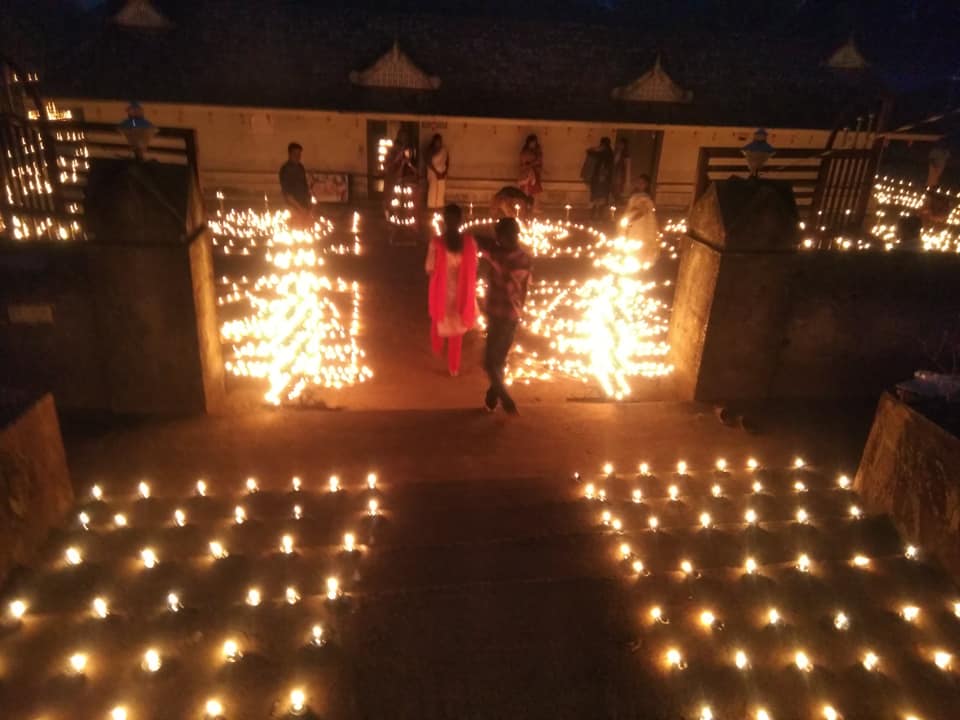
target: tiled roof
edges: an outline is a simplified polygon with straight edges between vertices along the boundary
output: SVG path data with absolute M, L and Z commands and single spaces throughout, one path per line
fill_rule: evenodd
M 638 28 L 433 15 L 382 15 L 348 10 L 324 11 L 322 3 L 260 2 L 224 0 L 166 4 L 153 1 L 175 25 L 171 30 L 156 32 L 130 30 L 105 21 L 106 13 L 89 13 L 47 33 L 41 18 L 42 48 L 31 48 L 47 94 L 209 104 L 547 119 L 789 127 L 831 127 L 846 105 L 877 96 L 882 85 L 874 59 L 865 71 L 833 71 L 823 61 L 847 39 L 772 38 L 684 29 L 658 36 Z M 440 78 L 437 89 L 418 91 L 361 87 L 350 81 L 351 72 L 366 70 L 398 42 L 404 53 L 429 76 Z M 614 99 L 613 89 L 628 86 L 650 70 L 659 52 L 665 70 L 677 85 L 693 94 L 690 103 L 638 102 Z M 52 0 L 12 0 L 36 9 Z

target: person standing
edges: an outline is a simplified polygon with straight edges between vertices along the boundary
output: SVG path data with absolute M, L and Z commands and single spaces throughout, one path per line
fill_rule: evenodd
M 624 137 L 618 137 L 614 151 L 613 170 L 612 199 L 614 203 L 621 204 L 626 198 L 628 190 L 631 185 L 631 161 L 627 139 Z
M 441 211 L 445 204 L 446 179 L 448 174 L 450 157 L 449 152 L 440 134 L 434 134 L 428 149 L 426 173 L 427 185 L 427 208 L 431 215 Z
M 650 185 L 651 181 L 649 175 L 642 174 L 637 177 L 633 192 L 629 199 L 626 210 L 621 220 L 621 226 L 627 239 L 641 242 L 637 257 L 638 261 L 647 269 L 655 264 L 660 253 L 659 230 L 654 201 L 650 193 Z
M 497 221 L 495 240 L 480 239 L 480 244 L 489 266 L 485 311 L 487 318 L 487 337 L 484 358 L 484 367 L 490 383 L 484 399 L 484 410 L 492 412 L 500 405 L 510 415 L 518 415 L 517 406 L 507 391 L 504 378 L 506 360 L 514 339 L 517 327 L 521 319 L 530 280 L 532 263 L 530 257 L 519 245 L 520 228 L 516 219 L 507 217 Z
M 604 207 L 608 206 L 612 187 L 614 155 L 609 137 L 602 137 L 598 146 L 588 149 L 584 181 L 590 186 L 591 218 L 595 220 L 602 218 Z
M 445 340 L 447 345 L 448 372 L 454 377 L 459 374 L 462 351 L 463 335 L 474 326 L 476 315 L 476 282 L 478 258 L 477 243 L 474 237 L 461 233 L 462 211 L 458 205 L 452 204 L 443 208 L 444 232 L 429 243 L 425 267 L 430 278 L 428 300 L 428 307 L 431 320 L 431 342 L 433 351 L 437 356 L 442 353 Z
M 518 186 L 523 193 L 532 199 L 532 204 L 535 209 L 537 198 L 542 191 L 542 181 L 543 153 L 536 134 L 529 134 L 526 139 L 520 153 L 519 161 L 520 167 Z
M 298 142 L 291 142 L 288 146 L 288 160 L 279 170 L 279 179 L 284 202 L 295 218 L 304 221 L 309 221 L 311 214 L 311 194 L 304 166 L 301 161 L 303 148 Z

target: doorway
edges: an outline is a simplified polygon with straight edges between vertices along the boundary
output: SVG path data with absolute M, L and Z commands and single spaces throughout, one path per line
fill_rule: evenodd
M 658 130 L 637 130 L 617 129 L 615 141 L 619 142 L 621 138 L 627 141 L 630 160 L 628 166 L 624 192 L 629 195 L 632 190 L 634 179 L 644 173 L 651 178 L 651 195 L 655 196 L 655 192 L 663 132 Z
M 416 151 L 419 146 L 419 123 L 406 121 L 367 120 L 367 131 L 368 199 L 382 199 L 385 188 L 385 166 L 388 155 L 400 130 L 404 130 L 410 147 Z M 414 158 L 415 165 L 418 160 Z

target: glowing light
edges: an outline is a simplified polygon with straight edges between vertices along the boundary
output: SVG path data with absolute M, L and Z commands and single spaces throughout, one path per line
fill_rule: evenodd
M 747 461 L 747 469 L 751 471 L 756 471 L 759 467 L 759 462 L 755 458 L 751 457 Z
M 8 607 L 9 608 L 9 612 L 12 618 L 19 621 L 25 615 L 27 608 L 27 604 L 22 600 L 18 599 L 11 602 Z
M 203 480 L 198 480 L 196 484 L 196 492 L 198 496 L 202 497 L 206 496 L 207 490 L 207 483 Z
M 794 657 L 794 661 L 797 669 L 804 672 L 808 672 L 812 670 L 813 666 L 808 657 L 803 651 L 797 651 Z
M 594 483 L 588 483 L 585 487 L 584 494 L 587 499 L 594 499 L 596 491 Z
M 614 518 L 611 523 L 611 526 L 614 531 L 618 533 L 622 531 L 622 526 L 623 528 L 622 521 L 618 518 Z
M 103 492 L 101 486 L 94 484 L 91 489 L 91 497 L 97 501 L 101 501 L 103 497 Z
M 855 519 L 860 519 L 862 516 L 862 510 L 856 505 L 851 505 L 849 511 L 850 516 Z
M 913 560 L 917 559 L 919 555 L 919 549 L 912 545 L 909 545 L 905 548 L 904 555 L 907 559 Z
M 654 606 L 650 611 L 651 619 L 657 622 L 663 622 L 663 616 L 662 609 L 658 606 Z
M 711 515 L 710 517 L 709 513 L 703 512 L 699 517 L 701 528 L 709 528 L 712 523 Z
M 758 480 L 752 483 L 752 491 L 757 494 L 763 492 L 763 484 Z
M 850 488 L 851 482 L 847 475 L 840 475 L 837 480 L 838 488 L 846 490 Z
M 808 522 L 809 518 L 807 511 L 803 507 L 797 510 L 795 517 L 798 523 L 802 524 L 806 524 Z
M 224 712 L 224 707 L 217 699 L 208 699 L 205 704 L 205 712 L 207 720 L 217 720 L 223 716 Z
M 677 464 L 677 473 L 680 475 L 686 475 L 688 467 L 686 462 L 681 460 Z
M 288 586 L 285 591 L 285 599 L 287 603 L 291 605 L 295 604 L 300 601 L 300 596 L 296 588 L 292 586 Z
M 281 553 L 289 555 L 293 553 L 294 547 L 294 541 L 292 536 L 288 534 L 284 534 L 281 539 L 280 548 Z
M 714 720 L 714 716 L 712 711 L 709 706 L 701 706 L 700 712 L 698 720 Z
M 597 499 L 601 502 L 606 502 L 606 494 L 605 489 L 602 488 L 598 490 L 597 495 Z
M 161 657 L 158 651 L 154 649 L 148 649 L 144 655 L 142 666 L 145 671 L 153 673 L 159 671 L 162 665 Z
M 843 612 L 837 612 L 835 616 L 833 622 L 834 626 L 837 630 L 844 631 L 848 629 L 850 625 L 849 617 Z
M 292 514 L 294 518 L 298 520 L 302 518 L 302 507 L 299 505 L 294 505 Z
M 651 530 L 657 530 L 659 523 L 657 516 L 651 515 L 648 519 L 648 525 Z
M 325 640 L 322 626 L 316 623 L 311 629 L 311 642 L 314 646 L 319 647 L 325 645 Z
M 247 605 L 254 607 L 261 605 L 261 594 L 258 588 L 250 588 L 247 593 L 245 601 Z
M 102 597 L 96 597 L 92 602 L 92 611 L 95 617 L 101 619 L 105 619 L 109 614 L 109 608 L 106 599 Z
M 714 484 L 711 488 L 711 493 L 714 498 L 720 498 L 722 495 L 722 487 L 718 484 Z
M 372 517 L 376 517 L 379 511 L 379 507 L 378 503 L 376 499 L 370 499 L 368 502 L 368 514 Z
M 807 488 L 804 482 L 798 480 L 794 484 L 794 490 L 799 493 L 803 493 L 807 491 Z
M 114 525 L 118 528 L 123 528 L 127 526 L 128 522 L 126 516 L 119 513 L 114 515 Z
M 614 467 L 612 463 L 607 462 L 603 466 L 602 470 L 605 475 L 612 475 L 614 471 Z
M 740 670 L 746 670 L 749 666 L 749 660 L 747 654 L 742 650 L 737 650 L 735 654 L 735 663 L 736 667 Z
M 234 639 L 229 639 L 224 642 L 222 653 L 226 662 L 234 662 L 238 660 L 242 657 L 238 644 Z
M 671 501 L 676 501 L 679 496 L 679 488 L 675 485 L 670 485 L 668 489 L 668 494 Z
M 805 554 L 801 554 L 798 558 L 796 567 L 799 571 L 804 573 L 809 572 L 811 564 L 809 557 Z
M 772 608 L 768 610 L 767 616 L 768 624 L 772 625 L 776 625 L 780 623 L 781 619 L 779 612 L 776 608 Z
M 141 481 L 138 486 L 138 490 L 139 494 L 142 499 L 148 499 L 151 493 L 149 484 L 143 481 Z
M 259 490 L 257 480 L 253 477 L 248 477 L 245 484 L 246 491 L 251 494 L 255 493 Z
M 302 483 L 301 480 L 298 476 L 294 476 L 291 481 L 293 492 L 300 492 Z
M 601 523 L 605 526 L 610 526 L 612 519 L 612 513 L 609 511 L 604 511 L 601 515 Z
M 700 615 L 699 621 L 701 625 L 707 628 L 711 628 L 717 620 L 714 615 L 711 611 L 705 610 Z
M 715 464 L 716 469 L 720 472 L 725 472 L 727 468 L 727 461 L 722 458 L 718 458 Z
M 952 661 L 952 656 L 950 653 L 943 651 L 936 651 L 934 657 L 934 661 L 939 669 L 946 671 L 951 669 Z
M 128 720 L 128 713 L 125 707 L 121 706 L 116 706 L 111 710 L 110 715 L 111 720 Z
M 642 499 L 642 491 L 639 489 L 634 489 L 632 492 L 632 501 L 635 503 L 641 503 Z
M 85 512 L 80 512 L 78 515 L 78 520 L 80 524 L 84 530 L 89 530 L 90 516 Z
M 356 548 L 355 547 L 355 538 L 354 534 L 349 532 L 344 534 L 343 541 L 343 548 L 345 552 L 354 552 Z
M 796 469 L 801 469 L 805 467 L 806 463 L 802 457 L 796 457 L 793 462 L 793 467 Z
M 692 563 L 688 560 L 683 560 L 680 565 L 681 572 L 686 575 L 692 574 L 694 569 Z
M 67 564 L 75 566 L 81 564 L 83 560 L 80 550 L 75 547 L 69 547 L 65 552 L 65 557 Z
M 209 550 L 214 559 L 220 560 L 227 557 L 228 553 L 224 546 L 218 541 L 211 541 L 209 544 Z
M 166 603 L 169 611 L 174 613 L 178 612 L 183 607 L 180 600 L 178 595 L 172 592 L 167 595 Z
M 669 665 L 675 668 L 682 668 L 683 662 L 682 655 L 678 649 L 674 648 L 670 648 L 666 654 L 666 660 Z
M 150 548 L 143 548 L 140 553 L 141 559 L 145 568 L 150 569 L 154 568 L 158 562 L 157 556 L 154 550 Z
M 921 610 L 915 606 L 902 606 L 900 613 L 904 620 L 908 622 L 915 622 L 918 618 Z
M 862 664 L 865 669 L 869 671 L 873 671 L 877 669 L 879 662 L 879 658 L 873 651 L 869 651 L 863 656 Z
M 644 574 L 645 570 L 643 562 L 638 559 L 632 562 L 632 569 L 635 574 L 640 575 Z
M 865 556 L 861 555 L 855 555 L 852 561 L 853 565 L 859 568 L 867 568 L 870 564 L 870 559 Z
M 746 511 L 744 516 L 746 524 L 753 525 L 757 523 L 758 517 L 756 511 L 751 508 Z
M 822 713 L 824 720 L 840 720 L 840 715 L 832 706 L 828 705 L 824 705 L 822 709 Z
M 339 598 L 341 594 L 339 583 L 339 580 L 335 577 L 328 577 L 326 580 L 326 595 L 329 601 L 335 600 Z
M 758 564 L 753 557 L 748 557 L 745 562 L 744 570 L 746 574 L 755 574 L 758 568 Z
M 960 601 L 955 601 L 953 604 L 953 609 L 954 615 L 958 618 L 960 618 Z
M 620 554 L 622 559 L 627 560 L 631 557 L 632 553 L 630 546 L 626 543 L 622 543 L 619 548 Z
M 370 491 L 376 489 L 377 483 L 377 475 L 372 472 L 367 475 L 367 486 Z
M 329 477 L 328 483 L 329 491 L 333 493 L 338 492 L 341 488 L 339 479 L 336 475 Z
M 650 470 L 648 463 L 642 462 L 639 466 L 639 471 L 641 475 L 645 476 L 649 476 Z
M 766 710 L 761 708 L 756 711 L 756 720 L 771 720 L 771 716 L 769 714 Z
M 293 689 L 290 694 L 290 711 L 292 714 L 299 715 L 303 714 L 306 710 L 306 697 L 304 692 L 300 689 Z
M 186 523 L 186 515 L 182 509 L 176 509 L 174 513 L 174 524 L 179 527 L 184 527 Z
M 86 654 L 82 653 L 75 653 L 69 657 L 68 663 L 71 670 L 74 674 L 80 675 L 84 673 L 87 666 L 88 658 Z

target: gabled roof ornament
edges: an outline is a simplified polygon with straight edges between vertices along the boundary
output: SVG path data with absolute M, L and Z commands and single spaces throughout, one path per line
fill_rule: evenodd
M 399 42 L 395 40 L 392 48 L 369 67 L 365 70 L 351 72 L 349 76 L 351 82 L 359 86 L 401 89 L 428 90 L 436 90 L 442 82 L 439 77 L 429 75 L 417 66 L 408 55 L 400 49 Z
M 154 6 L 150 0 L 128 0 L 122 9 L 112 18 L 113 22 L 124 27 L 154 30 L 163 30 L 173 27 L 173 23 L 169 20 L 158 10 Z
M 825 64 L 831 68 L 845 70 L 856 70 L 865 69 L 869 64 L 860 52 L 856 45 L 852 35 L 847 41 L 830 55 Z
M 687 103 L 692 101 L 693 92 L 685 90 L 675 83 L 662 67 L 660 54 L 658 53 L 653 67 L 634 81 L 628 85 L 616 88 L 611 92 L 614 99 L 627 101 L 642 102 Z

